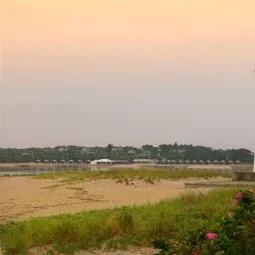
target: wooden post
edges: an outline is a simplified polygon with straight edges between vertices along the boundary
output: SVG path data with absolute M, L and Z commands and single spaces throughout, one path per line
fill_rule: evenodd
M 253 168 L 253 172 L 255 172 L 255 154 L 254 152 L 254 157 Z

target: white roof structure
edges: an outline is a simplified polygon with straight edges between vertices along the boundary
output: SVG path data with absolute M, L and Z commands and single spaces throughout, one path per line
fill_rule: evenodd
M 114 163 L 115 162 L 109 159 L 101 159 L 99 160 L 95 160 L 90 162 L 91 165 L 95 165 L 99 163 L 106 164 Z

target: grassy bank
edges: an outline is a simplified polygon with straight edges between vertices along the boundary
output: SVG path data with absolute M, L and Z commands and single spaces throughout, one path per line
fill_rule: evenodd
M 51 245 L 59 252 L 69 254 L 78 249 L 93 249 L 103 244 L 111 248 L 125 248 L 129 245 L 149 246 L 154 238 L 159 237 L 164 237 L 176 241 L 186 231 L 190 230 L 195 226 L 202 225 L 207 227 L 208 231 L 215 223 L 215 216 L 227 213 L 233 206 L 231 199 L 234 190 L 214 190 L 205 194 L 199 193 L 192 193 L 184 195 L 178 198 L 160 202 L 155 205 L 148 205 L 132 207 L 123 207 L 118 209 L 86 212 L 73 215 L 63 215 L 44 218 L 40 218 L 22 222 L 10 223 L 0 226 L 0 240 L 5 250 L 6 254 L 16 254 L 36 246 Z
M 34 178 L 41 179 L 55 179 L 59 178 L 70 181 L 80 181 L 88 179 L 104 179 L 102 178 L 121 179 L 129 178 L 138 179 L 147 179 L 149 178 L 153 180 L 169 179 L 170 180 L 182 180 L 192 178 L 201 178 L 224 177 L 231 177 L 228 171 L 225 172 L 221 171 L 213 171 L 191 170 L 187 169 L 177 170 L 159 170 L 161 169 L 153 170 L 136 170 L 128 169 L 126 170 L 120 170 L 98 171 L 59 171 L 51 173 L 47 173 L 35 176 Z

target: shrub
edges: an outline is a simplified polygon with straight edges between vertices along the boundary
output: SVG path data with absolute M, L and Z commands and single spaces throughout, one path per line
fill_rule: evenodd
M 234 205 L 233 210 L 225 215 L 220 215 L 213 218 L 209 227 L 203 224 L 199 225 L 192 229 L 190 229 L 178 237 L 178 239 L 174 244 L 169 242 L 168 247 L 163 240 L 157 240 L 153 242 L 154 248 L 160 248 L 160 254 L 175 254 L 209 255 L 240 255 L 238 254 L 248 255 L 255 254 L 255 203 L 253 189 L 248 190 L 240 190 L 234 197 Z M 158 247 L 160 243 L 162 247 Z

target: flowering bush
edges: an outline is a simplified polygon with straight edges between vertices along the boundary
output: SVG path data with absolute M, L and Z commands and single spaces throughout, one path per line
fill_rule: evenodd
M 219 236 L 215 233 L 207 233 L 206 236 L 207 239 L 210 240 L 217 239 L 218 237 Z
M 234 205 L 233 210 L 227 213 L 227 215 L 222 215 L 215 218 L 214 224 L 210 225 L 210 230 L 207 225 L 197 226 L 193 229 L 191 229 L 179 238 L 178 242 L 173 246 L 169 245 L 169 250 L 161 250 L 160 254 L 178 254 L 207 255 L 255 255 L 255 210 L 254 193 L 252 189 L 239 191 L 234 197 Z

